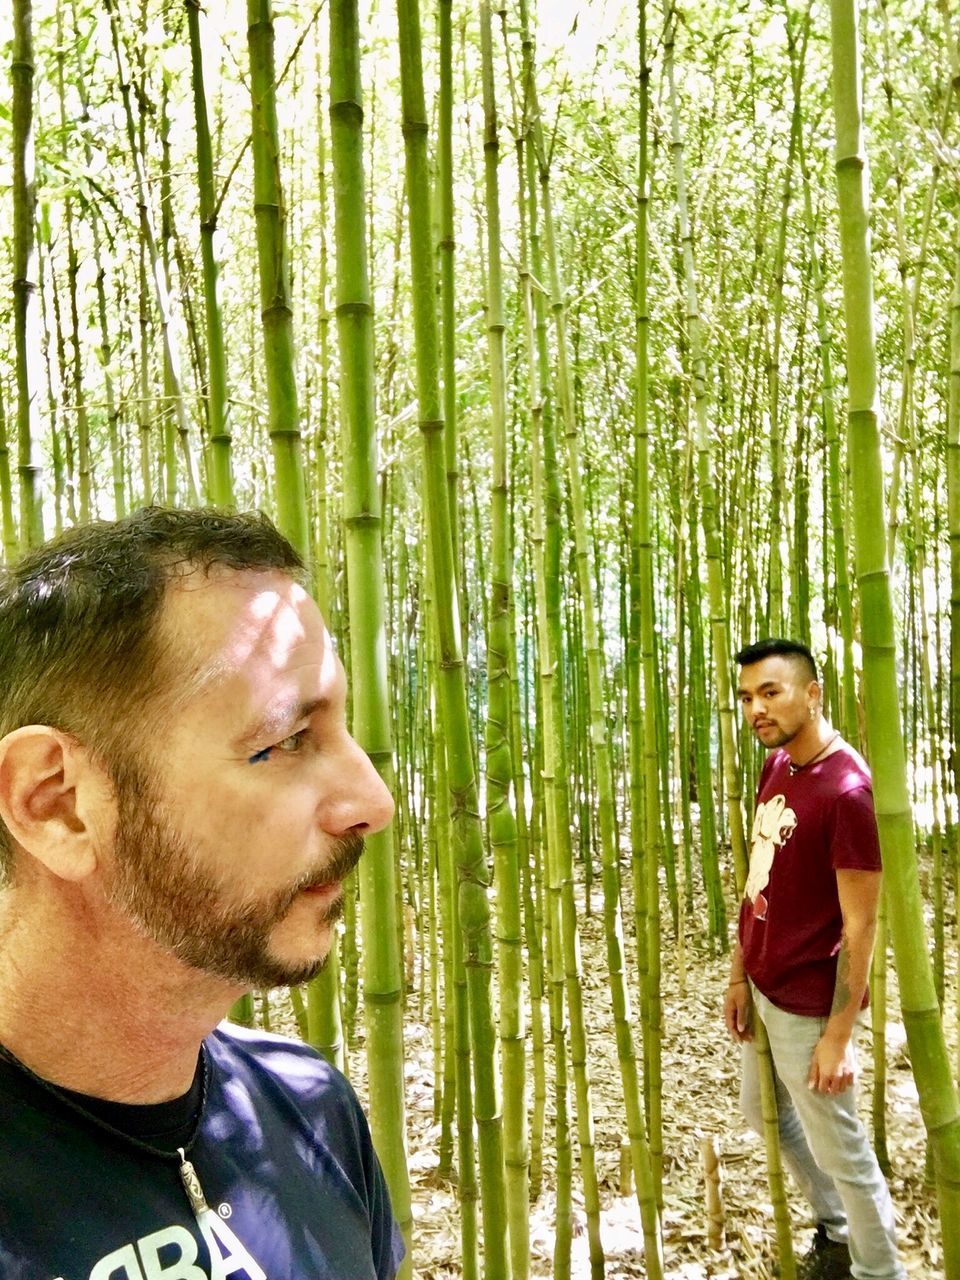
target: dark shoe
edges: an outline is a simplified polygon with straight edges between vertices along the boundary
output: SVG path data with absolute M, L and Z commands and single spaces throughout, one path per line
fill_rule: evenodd
M 797 1270 L 797 1280 L 848 1280 L 851 1275 L 849 1250 L 846 1243 L 834 1241 L 830 1239 L 823 1224 L 818 1224 L 809 1252 L 799 1262 Z

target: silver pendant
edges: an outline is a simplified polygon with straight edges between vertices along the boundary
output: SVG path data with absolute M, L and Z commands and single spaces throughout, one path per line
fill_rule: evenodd
M 198 1176 L 194 1167 L 187 1159 L 183 1148 L 177 1148 L 181 1159 L 179 1173 L 194 1216 L 198 1218 L 203 1211 L 210 1211 Z

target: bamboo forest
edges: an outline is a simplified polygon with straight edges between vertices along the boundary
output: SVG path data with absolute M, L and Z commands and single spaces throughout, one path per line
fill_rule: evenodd
M 906 1275 L 960 1280 L 960 974 L 957 933 L 960 769 L 960 12 L 952 0 L 395 0 L 11 0 L 0 23 L 9 82 L 0 106 L 3 291 L 0 315 L 0 510 L 3 564 L 70 526 L 155 505 L 265 511 L 298 550 L 349 676 L 349 724 L 397 800 L 393 827 L 372 837 L 346 891 L 332 962 L 306 986 L 244 997 L 233 1018 L 307 1040 L 346 1072 L 363 1102 L 407 1248 L 403 1277 L 524 1280 L 528 1277 L 797 1277 L 813 1223 L 779 1155 L 773 1075 L 758 1041 L 765 1135 L 752 1132 L 739 1109 L 740 1056 L 722 1016 L 764 753 L 738 705 L 736 651 L 763 636 L 806 643 L 818 662 L 826 718 L 870 763 L 884 875 L 868 1010 L 859 1038 L 859 1111 L 889 1184 Z

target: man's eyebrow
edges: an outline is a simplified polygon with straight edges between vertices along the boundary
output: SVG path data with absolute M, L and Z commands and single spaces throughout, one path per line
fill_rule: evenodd
M 304 701 L 296 700 L 277 701 L 270 706 L 257 721 L 243 730 L 238 738 L 238 745 L 244 747 L 255 745 L 282 735 L 284 731 L 291 731 L 297 724 L 309 719 L 319 711 L 325 711 L 331 706 L 331 699 L 324 697 Z

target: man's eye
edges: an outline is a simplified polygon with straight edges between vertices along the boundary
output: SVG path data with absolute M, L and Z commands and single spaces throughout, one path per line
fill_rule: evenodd
M 296 733 L 288 736 L 278 742 L 260 750 L 248 758 L 249 763 L 254 764 L 268 761 L 275 751 L 287 754 L 296 754 L 301 750 L 305 742 L 309 730 L 305 728 Z

